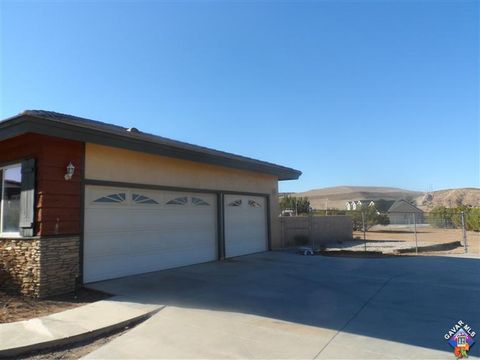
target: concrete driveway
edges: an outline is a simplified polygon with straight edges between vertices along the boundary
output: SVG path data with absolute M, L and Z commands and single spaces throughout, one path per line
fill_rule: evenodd
M 468 323 L 480 334 L 480 259 L 445 257 L 344 258 L 316 256 L 311 257 L 279 252 L 270 252 L 241 257 L 229 261 L 204 264 L 93 284 L 93 288 L 128 296 L 138 302 L 167 304 L 165 308 L 150 319 L 91 354 L 87 358 L 117 359 L 122 358 L 255 358 L 383 359 L 390 358 L 455 359 L 453 353 L 443 336 L 459 319 Z M 479 356 L 480 343 L 471 348 L 470 356 Z

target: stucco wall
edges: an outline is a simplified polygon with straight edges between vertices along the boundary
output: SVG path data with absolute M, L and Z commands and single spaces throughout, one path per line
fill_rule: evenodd
M 272 247 L 277 248 L 281 246 L 280 234 L 279 211 L 277 195 L 278 191 L 278 180 L 275 176 L 188 161 L 110 147 L 92 144 L 86 144 L 85 167 L 85 178 L 89 179 L 122 182 L 136 183 L 177 187 L 214 190 L 261 193 L 270 195 Z

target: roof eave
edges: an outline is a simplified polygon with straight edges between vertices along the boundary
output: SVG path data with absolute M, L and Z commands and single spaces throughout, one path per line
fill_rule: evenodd
M 268 174 L 278 177 L 278 180 L 296 180 L 303 174 L 297 170 L 284 167 L 267 164 L 263 164 L 253 160 L 233 159 L 200 152 L 187 149 L 183 149 L 172 146 L 140 140 L 128 135 L 124 136 L 108 132 L 51 120 L 46 118 L 40 118 L 24 114 L 21 114 L 5 120 L 0 123 L 0 141 L 27 133 L 34 133 L 68 139 L 83 142 L 109 146 L 181 159 L 238 169 Z

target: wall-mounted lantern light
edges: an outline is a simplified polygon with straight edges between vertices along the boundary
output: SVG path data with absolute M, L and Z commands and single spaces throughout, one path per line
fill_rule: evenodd
M 74 165 L 70 162 L 67 167 L 67 171 L 64 177 L 66 181 L 71 180 L 72 176 L 73 177 L 75 169 Z

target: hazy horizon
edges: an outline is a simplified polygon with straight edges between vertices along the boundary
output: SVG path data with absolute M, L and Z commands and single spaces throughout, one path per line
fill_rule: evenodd
M 372 188 L 393 189 L 402 190 L 422 193 L 431 192 L 451 190 L 466 189 L 480 190 L 480 187 L 467 187 L 449 188 L 445 188 L 429 190 L 424 190 L 426 191 L 404 188 L 387 186 L 367 185 L 338 185 L 336 186 L 331 186 L 312 188 L 307 190 L 299 191 L 279 191 L 280 193 L 284 192 L 285 193 L 291 193 L 293 192 L 298 193 L 302 193 L 314 190 L 340 188 L 344 187 L 349 188 Z
M 280 182 L 280 191 L 299 191 L 348 183 L 381 185 L 422 191 L 451 188 L 480 186 L 479 71 L 479 1 L 398 1 L 227 2 L 22 2 L 0 1 L 0 39 L 2 55 L 0 70 L 0 118 L 6 118 L 26 109 L 46 109 L 130 127 L 162 136 L 292 167 L 304 172 L 299 180 Z

